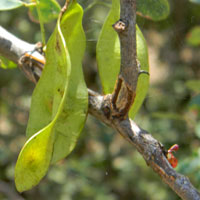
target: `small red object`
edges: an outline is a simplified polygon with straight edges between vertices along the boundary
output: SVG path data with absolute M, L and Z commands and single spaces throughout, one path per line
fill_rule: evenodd
M 174 151 L 177 151 L 179 149 L 179 145 L 177 144 L 175 144 L 171 147 L 170 148 L 168 151 L 168 153 L 170 153 Z
M 174 168 L 178 165 L 178 161 L 175 156 L 171 153 L 168 153 L 167 158 L 172 167 Z
M 174 156 L 172 152 L 177 151 L 179 148 L 178 144 L 174 144 L 171 148 L 170 146 L 170 150 L 169 148 L 167 155 L 167 158 L 172 167 L 174 168 L 178 165 L 178 161 L 175 156 Z

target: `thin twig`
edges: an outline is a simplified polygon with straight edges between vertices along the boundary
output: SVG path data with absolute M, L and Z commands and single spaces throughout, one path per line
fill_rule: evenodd
M 30 44 L 26 42 L 21 40 L 10 33 L 2 27 L 0 25 L 0 55 L 4 56 L 8 59 L 16 63 L 18 63 L 19 59 L 22 56 L 27 52 L 30 52 L 34 50 L 35 49 L 35 45 L 34 44 Z
M 45 33 L 44 23 L 42 17 L 42 15 L 39 4 L 40 4 L 39 0 L 36 0 L 36 8 L 39 20 L 41 33 L 43 46 L 47 45 L 46 44 L 46 40 Z

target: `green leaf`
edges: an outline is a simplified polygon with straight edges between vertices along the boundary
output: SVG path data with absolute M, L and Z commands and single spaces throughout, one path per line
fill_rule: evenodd
M 82 61 L 85 50 L 86 42 L 85 34 L 83 30 L 82 23 L 83 11 L 81 6 L 74 0 L 67 11 L 63 16 L 61 22 L 61 29 L 68 47 L 69 52 L 71 61 L 71 72 L 68 89 L 67 102 L 64 106 L 64 110 L 56 125 L 55 129 L 58 134 L 56 140 L 54 147 L 54 152 L 52 162 L 55 162 L 67 156 L 74 148 L 76 144 L 78 138 L 84 125 L 87 116 L 88 104 L 88 93 L 84 78 L 82 67 Z
M 195 92 L 200 93 L 200 80 L 188 80 L 186 83 L 186 87 L 191 90 Z
M 166 18 L 169 14 L 170 10 L 168 0 L 140 0 L 138 1 L 137 2 L 137 14 L 138 14 L 146 18 L 156 21 L 162 20 Z
M 9 60 L 2 56 L 0 56 L 0 67 L 4 69 L 12 69 L 18 67 L 16 66 L 18 65 L 13 62 Z
M 0 10 L 3 11 L 8 10 L 15 9 L 24 5 L 23 2 L 22 2 L 18 0 L 0 0 Z
M 149 83 L 149 75 L 142 73 L 141 73 L 138 78 L 137 86 L 136 91 L 136 96 L 133 104 L 129 112 L 129 116 L 133 119 L 137 113 L 141 106 L 145 98 L 148 91 Z M 147 72 L 149 72 L 148 53 L 147 45 L 144 37 L 138 26 L 136 26 L 136 31 L 137 53 L 137 57 L 140 63 L 141 69 Z
M 119 18 L 120 14 L 120 5 L 119 0 L 112 0 L 112 6 L 107 18 L 105 21 L 103 26 L 98 40 L 96 52 L 97 52 L 97 57 L 98 69 L 103 89 L 104 94 L 107 94 L 112 92 L 114 88 L 114 87 L 120 67 L 120 42 L 117 34 L 114 30 L 112 26 Z
M 56 0 L 38 0 L 39 2 L 39 4 L 37 5 L 40 10 L 41 15 L 41 19 L 43 23 L 46 23 L 50 22 L 58 17 L 58 15 L 61 9 L 59 4 L 58 4 Z M 30 15 L 34 22 L 35 21 L 39 21 L 38 16 L 37 10 L 36 9 L 36 5 L 34 6 L 29 6 Z
M 103 26 L 98 40 L 97 47 L 97 58 L 98 68 L 103 89 L 104 94 L 112 93 L 115 85 L 120 68 L 120 44 L 119 39 L 117 34 L 111 26 L 119 19 L 120 15 L 120 2 L 117 0 L 113 0 L 111 9 L 105 22 Z M 148 89 L 149 81 L 149 76 L 146 74 L 141 74 L 138 79 L 136 94 L 136 98 L 132 107 L 129 114 L 132 119 L 139 109 L 146 95 Z M 146 42 L 138 26 L 136 26 L 137 53 L 137 56 L 141 66 L 141 70 L 144 70 L 148 72 L 148 55 Z
M 196 26 L 192 28 L 187 35 L 186 38 L 187 43 L 193 46 L 199 46 L 200 44 L 200 26 Z
M 45 128 L 34 135 L 28 140 L 21 151 L 19 156 L 17 162 L 15 169 L 15 179 L 16 187 L 19 192 L 22 192 L 30 189 L 39 183 L 42 177 L 43 178 L 44 177 L 49 167 L 52 155 L 54 138 L 52 133 L 52 129 L 54 124 L 53 122 L 46 127 Z
M 29 137 L 50 123 L 57 110 L 63 96 L 66 80 L 69 81 L 64 107 L 56 122 L 54 130 L 56 136 L 52 161 L 55 162 L 67 156 L 72 151 L 74 147 L 86 120 L 88 104 L 88 94 L 86 85 L 84 80 L 82 68 L 82 60 L 85 49 L 85 45 L 86 41 L 82 26 L 83 9 L 74 1 L 68 8 L 66 13 L 62 16 L 61 25 L 61 29 L 65 39 L 69 53 L 71 62 L 71 72 L 69 78 L 63 70 L 62 61 L 59 66 L 55 63 L 55 59 L 59 59 L 56 57 L 63 57 L 63 55 L 56 54 L 52 51 L 49 55 L 49 59 L 51 62 L 51 66 L 43 72 L 39 82 L 39 86 L 35 89 L 32 99 L 32 102 L 28 126 L 27 129 L 27 136 Z M 45 77 L 42 76 L 45 72 Z
M 40 79 L 34 91 L 32 102 L 32 108 L 29 121 L 29 129 L 33 135 L 27 142 L 24 146 L 19 156 L 16 164 L 15 173 L 15 181 L 17 189 L 20 192 L 30 189 L 34 186 L 38 184 L 40 180 L 44 177 L 49 167 L 52 157 L 55 139 L 56 134 L 54 130 L 55 128 L 55 124 L 61 114 L 62 116 L 64 104 L 66 103 L 66 98 L 68 82 L 68 78 L 70 73 L 70 60 L 65 43 L 63 36 L 60 29 L 59 19 L 58 18 L 57 26 L 54 32 L 50 38 L 47 45 L 46 54 L 46 64 L 44 70 Z M 54 98 L 61 99 L 57 104 L 58 105 L 54 105 Z M 38 119 L 38 123 L 34 124 L 36 118 Z M 63 92 L 61 95 L 58 91 L 58 89 Z M 48 110 L 48 114 L 44 111 Z M 34 113 L 35 110 L 38 113 Z M 31 126 L 35 125 L 35 127 Z

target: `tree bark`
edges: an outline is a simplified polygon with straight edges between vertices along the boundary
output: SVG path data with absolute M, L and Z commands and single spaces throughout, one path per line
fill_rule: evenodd
M 118 34 L 120 41 L 121 57 L 120 74 L 118 75 L 118 79 L 112 97 L 112 115 L 117 116 L 122 118 L 126 118 L 129 110 L 134 101 L 136 94 L 137 82 L 139 74 L 139 70 L 137 61 L 136 42 L 136 0 L 120 0 L 120 19 L 112 26 Z

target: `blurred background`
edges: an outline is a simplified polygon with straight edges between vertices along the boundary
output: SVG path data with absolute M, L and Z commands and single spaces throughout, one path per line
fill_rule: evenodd
M 47 175 L 38 186 L 31 190 L 22 194 L 16 192 L 14 184 L 14 169 L 18 154 L 26 140 L 25 133 L 29 112 L 31 96 L 35 85 L 28 81 L 19 69 L 0 69 L 0 200 L 42 200 L 46 199 L 51 200 L 148 200 L 176 200 L 180 199 L 168 186 L 161 182 L 160 178 L 146 164 L 141 155 L 118 134 L 89 115 L 84 129 L 74 151 L 65 159 L 51 167 Z M 174 144 L 179 144 L 180 148 L 176 154 L 179 162 L 177 171 L 188 176 L 193 184 L 200 190 L 200 27 L 200 4 L 193 3 L 188 0 L 170 0 L 170 15 L 165 20 L 154 22 L 138 16 L 137 21 L 147 41 L 149 53 L 150 73 L 150 86 L 148 94 L 142 107 L 135 120 L 140 126 L 148 131 L 168 149 Z M 84 69 L 85 77 L 88 87 L 101 93 L 101 87 L 96 64 L 95 52 L 97 40 L 99 33 L 110 7 L 111 0 L 100 0 L 95 3 L 91 0 L 79 0 L 80 4 L 86 9 L 83 23 L 87 38 L 87 49 L 84 60 Z M 35 43 L 41 40 L 39 24 L 35 23 L 30 20 L 27 8 L 23 7 L 5 12 L 0 12 L 0 25 L 18 37 L 31 43 Z M 47 39 L 55 28 L 55 22 L 45 24 Z M 59 4 L 63 5 L 65 1 L 61 0 Z

